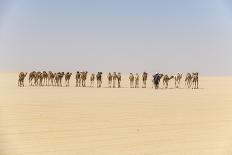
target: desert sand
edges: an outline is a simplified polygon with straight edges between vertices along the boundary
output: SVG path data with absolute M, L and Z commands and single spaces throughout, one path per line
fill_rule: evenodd
M 185 89 L 183 79 L 182 80 L 180 89 L 172 89 L 174 86 L 174 81 L 170 81 L 170 89 L 162 89 L 156 90 L 151 88 L 151 79 L 149 79 L 148 88 L 130 89 L 128 77 L 123 77 L 122 84 L 123 88 L 105 88 L 107 83 L 103 80 L 103 88 L 78 88 L 74 87 L 74 77 L 71 78 L 72 83 L 70 87 L 28 87 L 28 76 L 26 79 L 26 87 L 17 87 L 17 74 L 13 73 L 0 73 L 0 155 L 111 155 L 155 155 L 159 154 L 182 155 L 215 155 L 232 154 L 232 77 L 200 77 L 199 82 L 200 90 Z

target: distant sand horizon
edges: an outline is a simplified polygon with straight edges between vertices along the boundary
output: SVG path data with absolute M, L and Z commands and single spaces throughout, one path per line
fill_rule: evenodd
M 187 89 L 182 78 L 181 89 L 174 89 L 174 80 L 170 81 L 169 89 L 152 90 L 151 75 L 148 79 L 148 88 L 141 88 L 141 80 L 140 83 L 140 88 L 129 88 L 129 78 L 123 74 L 122 85 L 123 89 L 104 89 L 107 85 L 106 74 L 103 74 L 103 88 L 94 88 L 79 88 L 75 87 L 74 75 L 70 82 L 71 87 L 36 87 L 28 86 L 28 77 L 26 77 L 25 83 L 25 87 L 17 87 L 18 73 L 0 73 L 0 155 L 75 155 L 79 154 L 110 155 L 146 155 L 167 154 L 173 155 L 188 154 L 211 155 L 226 155 L 232 153 L 232 95 L 232 77 L 219 77 L 199 76 L 199 85 L 200 89 Z M 89 86 L 89 76 L 86 84 Z

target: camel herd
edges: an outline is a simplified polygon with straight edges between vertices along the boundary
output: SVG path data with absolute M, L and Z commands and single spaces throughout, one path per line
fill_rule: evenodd
M 73 73 L 69 72 L 60 72 L 54 73 L 51 71 L 47 71 L 49 72 L 44 71 L 40 72 L 33 71 L 29 73 L 29 86 L 55 86 L 62 87 L 63 77 L 65 81 L 65 87 L 70 86 L 70 79 Z M 152 78 L 153 87 L 158 90 L 161 79 L 163 80 L 163 88 L 168 88 L 169 81 L 173 79 L 175 82 L 175 88 L 179 88 L 182 77 L 183 74 L 177 73 L 176 75 L 172 75 L 170 76 L 158 73 L 154 74 Z M 108 73 L 107 77 L 108 83 L 108 87 L 111 88 L 121 87 L 121 82 L 122 78 L 121 73 L 118 73 L 114 72 L 112 73 Z M 193 72 L 195 73 L 187 73 L 185 77 L 185 84 L 187 88 L 199 89 L 198 88 L 198 72 Z M 76 87 L 86 87 L 86 82 L 88 74 L 87 70 L 81 72 L 77 71 L 75 77 L 76 83 Z M 102 84 L 102 72 L 99 72 L 95 75 L 94 73 L 90 74 L 90 86 L 88 87 L 94 87 L 95 80 L 96 78 L 97 84 L 97 88 L 100 88 Z M 140 78 L 139 74 L 137 72 L 136 74 L 130 73 L 129 76 L 130 88 L 139 88 L 139 84 Z M 23 87 L 24 87 L 24 80 L 27 75 L 27 72 L 19 72 L 18 86 Z M 141 77 L 142 83 L 142 88 L 146 88 L 147 86 L 148 73 L 144 72 L 143 72 Z

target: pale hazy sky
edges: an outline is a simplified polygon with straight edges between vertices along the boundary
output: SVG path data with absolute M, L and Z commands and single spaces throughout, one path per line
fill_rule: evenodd
M 101 71 L 141 72 L 146 71 L 151 73 L 156 72 L 163 72 L 167 73 L 199 71 L 202 75 L 232 75 L 232 2 L 229 0 L 0 0 L 0 71 L 26 71 L 35 70 L 74 71 L 78 70 Z

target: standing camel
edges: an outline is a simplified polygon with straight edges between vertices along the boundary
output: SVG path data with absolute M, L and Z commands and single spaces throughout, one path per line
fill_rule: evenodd
M 86 70 L 85 72 L 81 72 L 81 75 L 82 87 L 86 87 L 86 83 L 87 75 L 88 72 Z
M 137 72 L 134 78 L 135 80 L 135 88 L 139 88 L 139 74 Z
M 37 85 L 42 86 L 43 82 L 43 73 L 39 71 L 38 73 L 37 71 L 36 82 L 37 80 Z
M 48 83 L 48 75 L 46 71 L 43 71 L 42 73 L 43 81 L 43 85 L 46 85 L 47 87 Z
M 192 73 L 192 80 L 193 86 L 192 84 L 192 89 L 198 89 L 198 74 L 200 73 L 196 72 L 194 73 Z
M 178 73 L 174 76 L 175 82 L 175 87 L 178 88 L 179 87 L 182 76 L 182 74 Z
M 55 75 L 52 71 L 49 71 L 48 74 L 48 84 L 49 86 L 51 82 L 52 87 L 54 85 L 54 81 Z
M 161 79 L 163 76 L 163 74 L 155 73 L 157 74 L 153 75 L 153 80 L 152 81 L 155 87 L 155 89 L 158 89 L 159 88 L 159 84 Z
M 65 79 L 66 87 L 69 86 L 69 83 L 72 73 L 67 72 L 65 75 Z
M 58 72 L 59 73 L 56 73 L 55 79 L 56 83 L 56 86 L 58 86 L 62 87 L 62 82 L 63 76 L 66 74 L 63 72 Z
M 143 84 L 142 88 L 146 88 L 147 75 L 149 75 L 145 72 L 144 71 L 142 76 Z
M 19 73 L 18 86 L 23 87 L 24 87 L 24 80 L 27 74 L 27 72 L 23 73 L 25 72 L 21 72 Z
M 29 73 L 29 85 L 31 86 L 35 85 L 36 79 L 36 73 L 37 72 L 33 71 Z M 34 82 L 33 84 L 33 80 L 34 78 Z
M 81 85 L 81 74 L 78 70 L 76 73 L 76 87 L 80 87 Z
M 96 76 L 97 82 L 97 88 L 100 88 L 102 83 L 102 72 L 98 72 Z
M 130 88 L 134 88 L 134 76 L 131 72 L 129 76 L 130 84 Z
M 110 72 L 107 77 L 108 79 L 108 87 L 111 88 L 112 82 L 112 77 L 113 77 Z
M 121 86 L 121 74 L 120 71 L 117 75 L 118 84 L 118 88 L 122 87 Z
M 170 77 L 167 75 L 166 74 L 163 78 L 163 86 L 166 88 L 168 88 L 168 83 L 173 77 L 174 79 L 174 76 L 170 76 Z
M 117 75 L 115 71 L 113 74 L 113 88 L 115 88 L 115 84 L 117 79 Z
M 90 83 L 91 81 L 90 86 L 90 87 L 94 87 L 95 74 L 92 73 L 90 77 Z
M 186 84 L 188 88 L 190 88 L 192 83 L 192 75 L 189 73 L 187 73 L 185 79 L 185 86 Z

